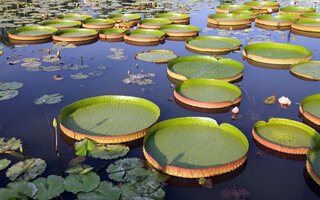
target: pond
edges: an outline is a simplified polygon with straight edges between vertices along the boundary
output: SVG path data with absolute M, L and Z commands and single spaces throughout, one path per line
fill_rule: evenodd
M 319 81 L 308 81 L 297 78 L 290 73 L 289 69 L 279 69 L 265 65 L 258 67 L 241 58 L 243 47 L 253 42 L 270 41 L 304 46 L 308 50 L 312 50 L 312 60 L 320 60 L 319 38 L 293 34 L 290 30 L 269 30 L 256 27 L 254 21 L 248 29 L 234 30 L 226 30 L 207 26 L 207 17 L 214 13 L 217 6 L 224 3 L 243 4 L 244 1 L 231 2 L 207 1 L 196 0 L 192 1 L 156 1 L 146 4 L 141 1 L 128 2 L 114 1 L 66 1 L 62 4 L 58 1 L 42 4 L 43 1 L 29 1 L 18 4 L 17 1 L 1 1 L 2 16 L 0 20 L 1 32 L 0 50 L 5 54 L 0 56 L 0 82 L 11 82 L 15 81 L 23 83 L 18 95 L 11 99 L 0 101 L 0 137 L 10 138 L 15 137 L 23 141 L 24 156 L 18 153 L 0 155 L 0 159 L 6 158 L 12 161 L 11 165 L 27 158 L 40 158 L 46 161 L 47 167 L 42 177 L 53 175 L 63 175 L 70 161 L 76 157 L 74 148 L 61 132 L 58 136 L 58 157 L 55 150 L 55 138 L 52 120 L 58 117 L 62 108 L 78 100 L 103 95 L 124 95 L 144 98 L 156 104 L 160 109 L 159 121 L 181 117 L 194 116 L 211 117 L 219 123 L 229 123 L 241 130 L 249 141 L 249 147 L 247 160 L 242 168 L 229 176 L 213 177 L 213 187 L 207 188 L 182 179 L 173 180 L 164 187 L 166 199 L 258 199 L 262 200 L 277 199 L 320 199 L 320 187 L 311 181 L 307 173 L 305 160 L 290 159 L 261 148 L 253 141 L 252 128 L 256 122 L 262 120 L 267 121 L 271 118 L 285 118 L 302 122 L 299 113 L 299 106 L 302 99 L 308 96 L 319 93 L 320 85 Z M 96 40 L 88 44 L 63 47 L 52 41 L 39 44 L 12 44 L 8 39 L 6 27 L 23 23 L 29 18 L 37 19 L 30 23 L 39 23 L 41 18 L 54 19 L 54 15 L 68 13 L 68 10 L 91 15 L 95 18 L 104 18 L 108 15 L 122 12 L 142 14 L 142 19 L 149 18 L 153 15 L 161 13 L 180 10 L 191 16 L 189 24 L 198 27 L 200 36 L 220 36 L 237 38 L 242 44 L 239 50 L 221 56 L 239 61 L 244 64 L 243 78 L 235 83 L 241 90 L 242 98 L 236 120 L 231 112 L 219 113 L 206 113 L 189 110 L 182 107 L 174 101 L 174 84 L 167 78 L 167 64 L 157 64 L 135 59 L 135 53 L 157 49 L 171 50 L 180 57 L 195 55 L 201 55 L 187 50 L 185 41 L 168 40 L 156 46 L 141 46 L 131 45 L 124 42 L 111 42 Z M 104 169 L 116 160 L 103 160 L 87 157 L 85 164 L 92 166 L 94 172 L 98 170 L 101 180 L 111 181 Z M 288 108 L 282 108 L 279 104 L 265 105 L 264 99 L 273 95 L 278 99 L 282 96 L 288 97 L 292 103 Z M 22 62 L 13 62 L 28 58 L 40 58 L 41 65 L 47 70 L 36 71 L 37 64 L 29 64 L 34 67 L 21 66 Z M 53 100 L 53 104 L 36 104 L 35 100 L 46 94 L 51 95 L 57 93 L 63 96 Z M 141 145 L 131 149 L 125 158 L 144 158 Z M 122 81 L 139 72 L 145 75 L 140 84 Z M 5 188 L 10 181 L 6 176 L 7 169 L 0 171 L 0 188 Z M 60 60 L 46 62 L 42 59 L 50 59 L 47 55 L 49 51 L 54 56 L 59 51 Z M 76 195 L 64 191 L 58 199 L 76 199 Z M 9 13 L 21 16 L 25 21 L 14 20 L 2 20 L 10 17 Z M 312 7 L 314 2 L 300 1 L 298 5 Z M 290 5 L 291 1 L 281 1 L 280 6 L 284 7 Z M 54 80 L 62 77 L 64 80 Z

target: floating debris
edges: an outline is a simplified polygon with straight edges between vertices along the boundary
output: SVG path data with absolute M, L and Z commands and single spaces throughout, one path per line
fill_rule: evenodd
M 47 104 L 55 104 L 61 102 L 63 97 L 64 97 L 64 96 L 58 93 L 54 93 L 56 94 L 46 95 L 44 95 L 34 101 L 34 103 L 38 105 Z
M 59 75 L 54 75 L 53 78 L 55 81 L 60 81 L 64 79 L 64 78 Z
M 264 99 L 264 103 L 268 105 L 271 105 L 275 103 L 276 102 L 276 98 L 275 95 L 271 95 L 273 96 L 267 97 L 268 98 Z

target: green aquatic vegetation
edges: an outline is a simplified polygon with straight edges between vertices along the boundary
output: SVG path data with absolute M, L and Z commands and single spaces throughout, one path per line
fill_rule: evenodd
M 3 200 L 10 200 L 15 199 L 24 200 L 28 200 L 28 197 L 32 198 L 37 192 L 37 188 L 35 184 L 25 181 L 20 181 L 16 182 L 8 183 L 7 188 L 4 188 L 0 189 L 0 199 Z
M 109 69 L 111 67 L 107 65 L 99 65 L 97 66 L 96 67 L 96 68 L 101 69 Z
M 130 148 L 124 145 L 102 144 L 98 143 L 89 139 L 86 138 L 82 140 L 75 143 L 75 152 L 77 156 L 85 156 L 87 155 L 91 157 L 108 160 L 109 159 L 113 159 L 124 156 L 125 155 L 129 152 Z
M 80 73 L 70 75 L 71 78 L 74 79 L 78 80 L 81 79 L 85 79 L 89 77 L 89 75 L 84 74 L 80 72 Z
M 58 71 L 62 69 L 62 67 L 60 66 L 49 66 L 47 67 L 43 67 L 43 71 L 50 72 L 54 71 Z
M 79 193 L 77 197 L 78 197 L 79 200 L 86 200 L 90 199 L 99 200 L 106 200 L 104 199 L 113 200 L 117 200 L 120 198 L 121 192 L 119 188 L 119 187 L 114 186 L 112 183 L 104 181 L 102 181 L 97 188 L 93 191 L 86 193 L 82 193 L 84 192 Z
M 45 161 L 39 158 L 30 158 L 32 159 L 27 159 L 23 161 L 21 161 L 13 165 L 7 170 L 6 175 L 11 181 L 20 180 L 31 180 L 42 174 L 45 170 L 46 169 L 46 165 Z
M 134 84 L 143 85 L 154 84 L 154 81 L 151 79 L 146 79 L 149 78 L 155 77 L 155 74 L 153 73 L 141 74 L 143 73 L 139 73 L 137 74 L 129 74 L 129 77 L 122 80 L 123 83 L 128 84 L 132 84 L 130 83 Z
M 46 54 L 48 55 L 43 55 L 42 57 L 42 61 L 45 62 L 55 62 L 60 60 L 59 56 L 55 54 Z
M 0 170 L 2 170 L 6 168 L 11 162 L 10 160 L 6 159 L 1 159 L 0 162 Z
M 112 51 L 115 53 L 112 55 L 108 55 L 107 58 L 115 60 L 125 60 L 129 57 L 127 56 L 122 55 L 124 54 L 124 51 L 123 53 L 124 49 L 114 48 L 110 48 L 110 51 Z
M 16 90 L 7 90 L 3 91 L 0 91 L 0 101 L 5 100 L 7 100 L 15 97 L 20 93 Z
M 22 61 L 20 60 L 17 60 L 13 61 L 8 61 L 7 64 L 10 65 L 14 65 Z
M 65 97 L 59 93 L 55 93 L 55 94 L 48 95 L 44 95 L 34 100 L 34 103 L 38 105 L 47 104 L 55 104 L 61 102 L 63 97 Z
M 64 180 L 62 177 L 54 175 L 51 175 L 46 178 L 41 177 L 33 181 L 33 185 L 34 183 L 37 189 L 37 192 L 33 198 L 35 199 L 39 199 L 43 200 L 50 199 L 57 197 L 63 192 L 65 191 L 63 184 Z
M 64 181 L 64 187 L 66 191 L 76 194 L 79 192 L 90 192 L 96 189 L 98 186 L 100 182 L 100 178 L 96 173 L 90 172 L 91 173 L 80 175 L 75 175 L 73 174 L 66 177 Z
M 21 55 L 11 55 L 6 58 L 8 59 L 14 59 L 21 58 L 23 56 Z
M 103 75 L 103 72 L 99 71 L 94 71 L 87 73 L 91 76 L 99 76 Z
M 15 82 L 7 82 L 0 84 L 0 90 L 15 90 L 20 88 L 23 87 L 24 84 L 19 82 L 13 81 Z
M 93 169 L 94 168 L 88 165 L 76 165 L 74 166 L 73 166 L 67 169 L 65 172 L 69 174 L 86 174 L 92 171 Z
M 43 69 L 43 67 L 41 66 L 32 66 L 30 67 L 26 67 L 25 70 L 28 71 L 32 71 L 33 72 L 38 71 L 42 71 Z
M 16 139 L 15 137 L 11 138 L 10 139 L 6 141 L 4 137 L 0 138 L 0 154 L 2 154 L 13 151 L 20 149 L 22 149 L 22 143 L 20 139 Z
M 35 62 L 41 60 L 38 58 L 26 58 L 22 59 L 23 62 L 32 63 L 30 62 Z
M 142 167 L 143 165 L 142 160 L 141 160 L 137 158 L 127 158 L 125 159 L 119 160 L 108 166 L 109 167 L 105 170 L 109 173 L 109 178 L 119 182 L 123 182 L 125 180 L 124 177 L 126 176 L 127 172 L 136 168 Z
M 84 69 L 89 67 L 89 65 L 77 65 L 69 64 L 64 66 L 63 65 L 62 69 L 69 70 L 75 70 Z
M 38 67 L 42 65 L 42 63 L 40 62 L 25 62 L 20 65 L 23 67 Z

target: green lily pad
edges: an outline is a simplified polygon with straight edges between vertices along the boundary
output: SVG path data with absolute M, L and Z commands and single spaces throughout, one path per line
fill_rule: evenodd
M 66 191 L 71 192 L 74 194 L 76 194 L 79 192 L 90 192 L 96 189 L 98 186 L 100 182 L 100 177 L 95 173 L 91 172 L 91 173 L 80 175 L 75 175 L 73 174 L 66 177 L 64 181 L 64 187 Z
M 7 188 L 0 189 L 0 199 L 5 200 L 17 199 L 22 200 L 28 200 L 28 197 L 32 198 L 36 193 L 37 192 L 37 188 L 35 185 L 35 184 L 25 181 L 20 181 L 18 182 L 13 182 L 8 184 L 7 187 Z
M 126 84 L 134 84 L 143 85 L 154 84 L 154 81 L 152 79 L 148 79 L 148 78 L 155 77 L 155 74 L 153 73 L 141 74 L 143 73 L 140 73 L 136 74 L 130 74 L 128 78 L 123 79 L 122 82 Z
M 93 37 L 97 35 L 98 32 L 97 31 L 93 29 L 81 28 L 69 28 L 71 29 L 67 29 L 59 30 L 53 33 L 53 39 L 57 39 L 58 36 L 60 38 L 78 38 Z M 56 35 L 57 37 L 55 37 Z M 92 39 L 94 38 L 90 38 Z M 78 39 L 77 41 L 79 41 Z
M 58 93 L 54 93 L 56 94 L 46 95 L 44 95 L 39 98 L 35 99 L 34 103 L 38 105 L 47 104 L 55 104 L 61 102 L 63 97 L 64 97 L 64 96 Z
M 198 78 L 217 79 L 221 80 L 230 81 L 235 80 L 242 76 L 242 73 L 244 68 L 243 64 L 237 61 L 231 59 L 225 58 L 215 58 L 211 56 L 188 56 L 186 57 L 180 57 L 173 60 L 168 63 L 168 75 L 178 80 L 182 80 Z
M 167 25 L 172 23 L 173 22 L 167 19 L 155 18 L 153 19 L 147 19 L 140 21 L 139 20 L 138 26 L 141 28 L 160 28 L 161 25 Z
M 307 97 L 302 100 L 300 106 L 300 112 L 310 120 L 319 125 L 320 125 L 319 121 L 320 119 L 320 94 L 316 94 Z M 309 116 L 310 115 L 312 116 Z
M 51 38 L 51 34 L 56 31 L 57 31 L 57 29 L 53 27 L 37 26 L 22 26 L 20 27 L 15 28 L 17 29 L 9 30 L 8 33 L 10 38 L 15 39 L 19 39 L 20 37 L 34 37 L 33 40 L 39 39 Z M 43 38 L 40 36 L 44 36 L 46 35 L 50 35 L 50 36 Z M 20 38 L 22 39 L 24 38 Z M 40 37 L 42 38 L 39 38 Z
M 234 10 L 236 11 L 232 11 L 229 13 L 240 14 L 244 14 L 252 16 L 252 17 L 255 16 L 259 15 L 259 12 L 256 12 L 248 10 Z
M 147 159 L 155 168 L 168 174 L 181 177 L 192 178 L 208 177 L 225 173 L 231 169 L 225 166 L 232 163 L 234 166 L 231 170 L 237 168 L 245 161 L 249 145 L 247 138 L 242 132 L 235 127 L 229 124 L 222 124 L 219 126 L 216 121 L 210 118 L 200 117 L 182 117 L 163 121 L 155 125 L 149 130 L 144 138 L 144 154 Z
M 125 159 L 119 160 L 112 164 L 110 164 L 106 170 L 109 174 L 109 178 L 119 182 L 122 182 L 126 179 L 124 179 L 128 171 L 138 168 L 143 166 L 142 160 L 141 160 L 137 158 L 127 158 Z
M 307 154 L 307 167 L 306 167 L 309 174 L 314 181 L 319 185 L 320 185 L 320 181 L 319 177 L 320 173 L 320 148 L 319 144 L 314 147 L 314 148 L 309 150 Z
M 251 16 L 246 14 L 225 13 L 224 13 L 221 13 L 217 14 L 213 14 L 208 16 L 208 23 L 222 25 L 238 25 L 251 24 Z
M 92 16 L 91 15 L 79 14 L 66 14 L 64 15 L 58 15 L 57 18 L 58 19 L 70 20 L 81 21 L 83 20 L 92 18 Z
M 28 63 L 32 62 L 36 62 L 40 60 L 39 58 L 25 58 L 21 60 L 24 62 L 30 62 Z
M 114 28 L 108 28 L 106 29 L 100 30 L 99 33 L 99 37 L 103 39 L 114 38 L 123 38 L 124 34 L 129 31 L 128 29 Z
M 79 28 L 81 26 L 81 22 L 77 21 L 69 20 L 45 20 L 47 21 L 43 21 L 40 25 L 44 26 L 48 26 L 53 27 L 60 29 L 71 28 Z
M 58 71 L 62 69 L 62 67 L 60 66 L 49 66 L 47 67 L 43 67 L 43 71 L 50 72 L 54 71 Z
M 17 150 L 21 148 L 22 148 L 22 144 L 20 139 L 16 139 L 15 137 L 11 138 L 9 140 L 5 141 L 5 138 L 0 138 L 0 154 L 6 153 L 8 151 L 12 151 Z
M 24 84 L 19 82 L 13 81 L 15 82 L 7 82 L 0 84 L 0 90 L 15 90 L 21 88 Z
M 320 142 L 320 137 L 316 131 L 312 128 L 302 123 L 293 120 L 278 118 L 271 118 L 268 122 L 262 121 L 257 122 L 254 126 L 253 131 L 253 135 L 256 140 L 263 145 L 264 145 L 277 151 L 294 154 L 306 154 L 308 149 L 313 147 L 317 142 Z M 304 148 L 306 150 L 300 150 L 300 148 Z
M 278 2 L 266 1 L 248 1 L 244 3 L 244 5 L 253 6 L 257 6 L 261 8 L 262 7 L 273 6 L 277 6 L 278 8 L 279 4 Z
M 108 140 L 112 143 L 118 143 L 124 140 L 133 140 L 132 136 L 127 134 L 139 134 L 137 138 L 141 137 L 139 132 L 142 131 L 142 132 L 156 122 L 160 113 L 159 108 L 151 102 L 147 100 L 135 97 L 105 95 L 107 96 L 102 96 L 85 99 L 74 103 L 64 108 L 61 112 L 59 119 L 62 126 L 65 127 L 64 132 L 67 134 L 66 130 L 70 130 L 74 131 L 73 134 L 77 134 L 82 137 L 86 137 L 97 141 L 102 140 L 104 144 Z
M 320 30 L 319 32 L 320 23 L 320 19 L 310 18 L 303 18 L 298 20 L 294 22 L 293 21 L 292 28 L 295 29 L 296 29 L 304 31 L 318 32 L 319 34 Z M 312 27 L 311 29 L 309 28 Z
M 109 19 L 87 19 L 82 21 L 82 27 L 87 28 L 104 29 L 108 28 L 112 28 L 114 26 L 115 22 L 115 20 Z
M 110 182 L 102 181 L 99 185 L 94 191 L 86 193 L 82 193 L 82 192 L 78 194 L 78 199 L 81 200 L 106 200 L 104 199 L 113 200 L 117 200 L 120 198 L 121 192 L 119 188 L 115 186 L 111 183 Z
M 290 6 L 288 7 L 284 7 L 280 8 L 279 14 L 280 13 L 297 13 L 301 14 L 309 12 L 315 12 L 316 10 L 316 8 L 298 7 L 300 6 Z
M 311 80 L 320 80 L 320 61 L 309 61 L 305 62 L 302 62 L 291 66 L 290 70 L 291 72 L 299 77 L 305 78 Z
M 251 10 L 252 8 L 251 6 L 245 5 L 237 5 L 231 4 L 229 5 L 223 5 L 217 6 L 217 13 L 222 13 L 220 12 L 227 13 L 231 11 L 240 10 Z
M 87 73 L 91 76 L 100 76 L 104 73 L 100 71 L 94 71 Z
M 171 60 L 178 57 L 174 52 L 166 50 L 149 50 L 151 51 L 144 52 L 140 52 L 134 56 L 136 57 L 134 58 L 148 62 L 163 63 L 169 62 Z
M 75 165 L 77 166 L 73 166 L 67 169 L 65 172 L 69 174 L 86 174 L 90 172 L 94 169 L 93 167 L 86 165 Z
M 320 18 L 320 13 L 318 12 L 308 12 L 310 13 L 305 13 L 301 15 L 301 17 L 306 18 L 312 18 L 316 19 Z
M 109 159 L 113 159 L 124 156 L 125 155 L 129 152 L 129 148 L 127 146 L 123 145 L 100 144 L 86 138 L 82 140 L 75 143 L 75 152 L 77 156 L 85 156 L 87 155 L 91 157 L 103 159 L 107 160 Z
M 0 162 L 0 170 L 2 170 L 6 168 L 11 162 L 10 160 L 6 159 L 1 159 Z
M 58 56 L 54 54 L 46 54 L 48 55 L 43 55 L 42 57 L 42 61 L 45 62 L 55 62 L 60 60 L 59 56 Z
M 78 72 L 80 73 L 70 75 L 71 78 L 74 79 L 78 80 L 81 79 L 85 79 L 89 77 L 90 76 L 82 73 L 83 72 Z
M 24 62 L 26 63 L 22 63 L 21 66 L 24 67 L 39 67 L 43 64 L 40 62 Z
M 20 180 L 31 180 L 42 174 L 45 171 L 46 165 L 45 161 L 41 159 L 37 158 L 30 158 L 32 159 L 27 159 L 23 161 L 21 161 L 13 165 L 7 170 L 6 175 L 11 181 Z
M 179 33 L 184 34 L 192 32 L 196 32 L 197 33 L 199 32 L 199 28 L 195 26 L 187 25 L 174 24 L 170 24 L 168 25 L 164 25 L 160 26 L 159 30 L 164 32 L 168 35 L 170 36 L 175 33 Z
M 274 15 L 276 16 L 268 15 L 261 15 L 256 17 L 256 23 L 259 23 L 265 25 L 272 25 L 281 26 L 283 22 L 292 22 L 297 20 L 297 19 L 291 16 L 287 15 Z M 275 22 L 276 24 L 273 23 Z
M 188 50 L 192 50 L 203 54 L 212 54 L 226 52 L 238 49 L 240 48 L 241 42 L 238 40 L 233 38 L 214 36 L 199 36 L 195 38 L 189 38 L 186 42 L 186 46 Z
M 167 19 L 173 22 L 173 23 L 177 23 L 182 22 L 180 23 L 185 23 L 189 22 L 190 16 L 190 15 L 178 13 L 163 13 L 161 14 L 156 15 L 153 17 L 158 18 Z
M 116 21 L 117 22 L 135 21 L 139 21 L 141 18 L 141 16 L 137 14 L 113 14 L 111 15 L 110 16 L 109 14 L 108 19 L 112 19 Z
M 152 38 L 156 37 L 157 38 L 161 38 L 165 36 L 165 32 L 157 30 L 149 29 L 135 29 L 137 30 L 132 30 L 132 31 L 125 34 L 128 36 L 138 38 L 145 38 L 147 40 L 148 38 Z M 126 37 L 125 38 L 126 40 Z
M 59 196 L 65 190 L 63 184 L 64 180 L 62 177 L 54 175 L 51 175 L 46 178 L 44 178 L 42 177 L 35 180 L 33 182 L 36 186 L 38 191 L 37 192 L 35 196 L 32 198 L 36 199 L 44 199 L 42 200 L 48 199 L 52 199 Z
M 3 91 L 0 91 L 0 101 L 5 100 L 7 100 L 15 97 L 20 93 L 16 90 L 7 90 Z

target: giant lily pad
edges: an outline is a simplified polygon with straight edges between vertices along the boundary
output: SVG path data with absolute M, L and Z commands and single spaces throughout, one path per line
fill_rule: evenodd
M 98 29 L 103 29 L 112 28 L 114 26 L 115 22 L 114 20 L 108 19 L 87 19 L 82 21 L 82 26 L 83 28 Z
M 320 17 L 320 12 L 308 12 L 310 13 L 305 13 L 300 16 L 303 18 L 308 18 L 319 19 Z
M 40 25 L 45 26 L 54 27 L 58 29 L 76 28 L 79 28 L 81 26 L 81 22 L 77 21 L 69 20 L 45 20 L 47 21 L 43 21 Z
M 304 18 L 301 19 L 297 21 L 293 22 L 292 27 L 292 29 L 296 29 L 297 30 L 310 32 L 319 33 L 320 35 L 320 19 Z
M 55 40 L 64 41 L 75 41 L 73 42 L 82 41 L 91 40 L 97 38 L 98 34 L 96 30 L 92 29 L 78 28 L 69 28 L 71 29 L 67 29 L 59 30 L 54 33 L 53 34 L 52 38 Z
M 289 7 L 291 6 L 287 7 L 284 7 L 280 8 L 279 13 L 280 14 L 286 13 L 291 14 L 301 14 L 311 12 L 315 12 L 316 10 L 316 8 L 311 8 L 303 7 L 293 6 Z
M 229 83 L 223 81 L 210 79 L 189 79 L 178 83 L 175 88 L 174 95 L 176 99 L 188 105 L 196 107 L 212 109 L 229 107 L 235 104 L 238 104 L 241 100 L 241 90 L 237 87 Z
M 299 108 L 300 110 L 300 112 L 305 118 L 319 126 L 320 124 L 320 94 L 316 94 L 307 97 L 302 100 Z
M 271 118 L 268 122 L 262 121 L 257 122 L 254 126 L 252 133 L 255 140 L 261 144 L 273 150 L 285 153 L 292 154 L 298 154 L 303 155 L 307 154 L 308 149 L 312 148 L 318 142 L 320 142 L 320 137 L 318 133 L 312 128 L 302 123 L 293 120 L 278 118 Z
M 130 21 L 137 22 L 141 19 L 141 16 L 137 14 L 111 14 L 113 15 L 109 15 L 108 18 L 109 19 L 115 20 L 117 22 L 126 22 Z
M 248 1 L 244 3 L 244 5 L 251 6 L 253 10 L 257 10 L 261 12 L 261 13 L 265 13 L 270 12 L 266 10 L 271 9 L 271 12 L 274 12 L 278 10 L 279 8 L 279 4 L 278 2 L 266 1 Z
M 216 11 L 216 13 L 228 13 L 232 11 L 241 10 L 251 10 L 252 8 L 252 6 L 244 5 L 234 5 L 230 4 L 232 5 L 223 5 L 217 6 Z
M 160 28 L 160 26 L 164 25 L 168 25 L 172 23 L 173 22 L 167 19 L 155 18 L 153 19 L 147 19 L 140 21 L 139 20 L 138 26 L 139 28 L 152 29 L 156 29 Z
M 249 145 L 247 139 L 243 133 L 235 127 L 229 124 L 222 124 L 219 126 L 216 121 L 210 118 L 198 117 L 182 117 L 163 121 L 157 124 L 150 129 L 144 138 L 143 151 L 146 158 L 155 168 L 164 173 L 175 176 L 189 178 L 193 178 L 208 177 L 218 175 L 229 172 L 241 166 L 246 159 Z
M 257 12 L 249 10 L 234 10 L 236 11 L 232 11 L 229 13 L 239 14 L 243 14 L 250 15 L 252 18 L 253 21 L 259 14 L 259 12 Z
M 45 171 L 46 165 L 45 161 L 39 158 L 30 158 L 32 159 L 27 159 L 23 161 L 21 161 L 13 165 L 7 170 L 6 175 L 9 179 L 13 181 L 18 180 L 31 180 L 42 174 Z
M 64 187 L 66 191 L 76 194 L 79 192 L 90 192 L 96 189 L 98 186 L 100 182 L 100 177 L 95 173 L 91 172 L 91 173 L 81 175 L 77 175 L 73 174 L 66 177 L 64 181 Z
M 142 42 L 146 43 L 159 42 L 164 40 L 165 38 L 165 32 L 157 30 L 149 29 L 135 29 L 137 30 L 132 30 L 132 31 L 125 34 L 124 39 L 129 41 L 136 42 Z
M 135 55 L 135 57 L 136 59 L 145 61 L 149 62 L 162 63 L 166 63 L 172 60 L 173 59 L 178 57 L 174 52 L 167 50 L 150 50 L 146 52 L 140 52 Z
M 191 51 L 193 51 L 197 53 L 208 54 L 219 54 L 228 52 L 239 49 L 241 44 L 242 43 L 238 40 L 233 38 L 214 36 L 200 36 L 195 38 L 191 38 L 186 41 L 186 48 Z
M 0 138 L 0 154 L 1 154 L 12 151 L 17 150 L 21 148 L 22 148 L 22 144 L 20 139 L 17 139 L 14 137 L 10 139 L 6 141 L 5 142 L 5 138 Z
M 300 77 L 304 79 L 312 80 L 316 80 L 316 81 L 320 80 L 320 61 L 305 61 L 307 62 L 302 62 L 291 66 L 290 71 L 296 76 Z
M 125 34 L 128 30 L 129 29 L 113 28 L 107 28 L 109 29 L 104 29 L 99 31 L 99 38 L 102 39 L 119 39 L 123 38 Z
M 46 178 L 41 177 L 33 181 L 33 182 L 36 186 L 37 190 L 36 196 L 35 194 L 34 199 L 52 199 L 59 196 L 65 190 L 63 184 L 64 180 L 62 177 L 54 175 L 51 175 Z
M 228 13 L 220 13 L 218 14 L 213 14 L 208 16 L 208 22 L 209 24 L 220 25 L 229 25 L 233 26 L 238 25 L 250 25 L 251 23 L 252 18 L 251 15 L 242 14 Z
M 54 27 L 38 26 L 24 26 L 11 30 L 9 30 L 8 33 L 9 38 L 17 40 L 41 40 L 45 39 L 50 38 L 52 37 L 52 33 L 58 30 L 58 29 Z
M 307 160 L 306 167 L 307 171 L 313 180 L 319 185 L 320 185 L 320 149 L 319 143 L 317 146 L 312 149 L 309 150 L 307 154 Z
M 59 15 L 58 14 L 57 19 L 70 20 L 79 21 L 83 21 L 83 20 L 92 18 L 92 16 L 91 15 L 79 14 L 67 14 L 63 15 Z
M 93 191 L 86 193 L 82 193 L 82 192 L 78 194 L 78 199 L 81 200 L 88 200 L 92 199 L 97 200 L 107 200 L 105 199 L 112 200 L 118 200 L 120 197 L 121 193 L 120 189 L 109 182 L 103 181 L 104 182 L 100 182 L 99 186 Z
M 158 119 L 160 112 L 159 108 L 154 104 L 147 100 L 135 97 L 105 95 L 107 96 L 102 96 L 90 98 L 78 101 L 63 108 L 59 117 L 60 125 L 63 132 L 70 137 L 79 140 L 84 138 L 88 138 L 103 143 L 117 143 L 131 141 L 143 137 L 150 126 L 152 126 Z
M 258 24 L 260 24 L 268 26 L 275 26 L 280 27 L 287 26 L 291 26 L 292 22 L 296 20 L 297 19 L 288 15 L 278 15 L 274 16 L 268 15 L 262 15 L 257 17 L 256 18 L 255 22 Z
M 173 60 L 168 63 L 167 72 L 169 76 L 179 81 L 183 81 L 189 79 L 198 78 L 217 79 L 226 81 L 230 82 L 238 79 L 242 77 L 244 68 L 243 64 L 237 61 L 231 59 L 225 58 L 215 58 L 211 56 L 189 56 L 185 57 L 180 57 Z
M 169 24 L 171 25 L 164 25 L 160 26 L 159 30 L 165 32 L 167 36 L 179 37 L 194 36 L 198 35 L 199 31 L 199 28 L 195 26 L 187 25 L 173 24 Z
M 256 43 L 258 44 L 253 44 L 245 46 L 242 53 L 244 57 L 247 57 L 248 59 L 256 61 L 256 62 L 272 64 L 277 65 L 286 65 L 295 64 L 304 61 L 309 61 L 311 58 L 312 51 L 310 50 L 306 50 L 303 46 L 286 44 L 276 43 Z
M 176 24 L 188 24 L 190 19 L 190 16 L 186 14 L 176 13 L 164 13 L 160 14 L 153 16 L 156 18 L 167 19 L 171 21 Z

